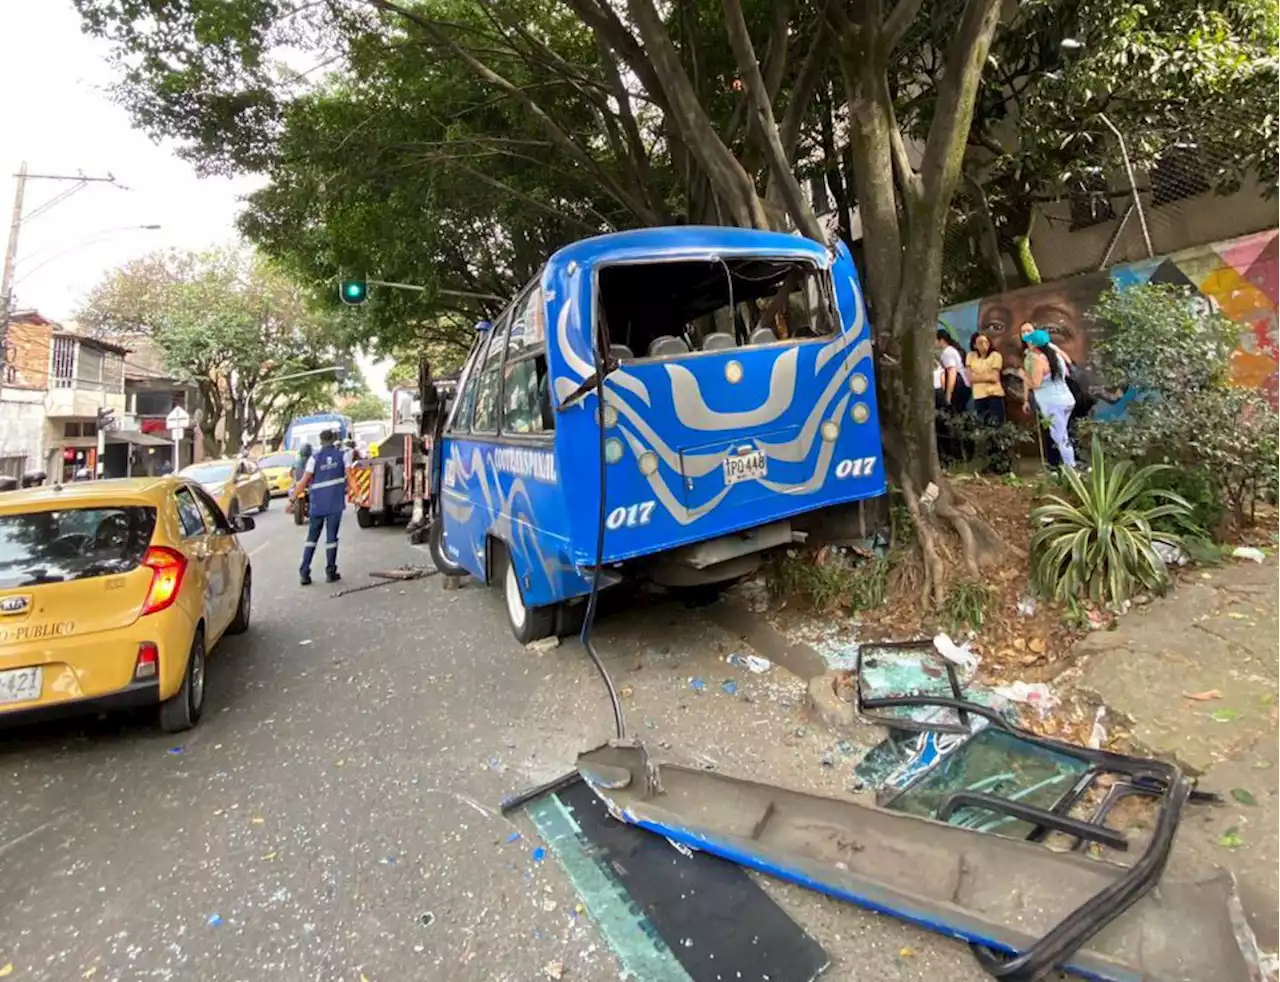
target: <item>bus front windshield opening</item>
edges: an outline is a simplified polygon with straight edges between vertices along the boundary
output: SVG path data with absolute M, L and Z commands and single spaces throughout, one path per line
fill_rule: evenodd
M 829 336 L 838 329 L 830 273 L 803 260 L 749 257 L 710 261 L 684 261 L 606 266 L 599 271 L 599 315 L 614 360 L 670 356 Z

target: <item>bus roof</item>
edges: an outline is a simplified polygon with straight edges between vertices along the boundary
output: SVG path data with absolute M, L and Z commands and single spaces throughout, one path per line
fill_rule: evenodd
M 621 263 L 638 258 L 652 259 L 664 255 L 672 260 L 695 259 L 725 255 L 759 254 L 810 260 L 825 268 L 830 263 L 830 253 L 822 244 L 795 234 L 718 226 L 671 226 L 645 228 L 612 233 L 577 241 L 555 252 L 547 264 L 553 267 L 575 262 L 581 266 Z

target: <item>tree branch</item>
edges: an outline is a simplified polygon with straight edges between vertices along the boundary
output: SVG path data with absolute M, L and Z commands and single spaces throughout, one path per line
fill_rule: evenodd
M 646 204 L 627 192 L 570 136 L 525 92 L 473 55 L 430 19 L 415 11 L 403 7 L 391 0 L 368 0 L 374 7 L 399 15 L 417 26 L 437 44 L 453 52 L 477 77 L 509 94 L 538 120 L 554 144 L 581 166 L 595 174 L 612 198 L 647 224 L 653 217 Z
M 629 0 L 629 8 L 640 32 L 655 72 L 660 80 L 683 140 L 702 166 L 718 195 L 731 211 L 735 222 L 742 227 L 768 228 L 769 224 L 753 182 L 738 160 L 718 136 L 687 75 L 664 24 L 652 0 Z
M 766 158 L 773 180 L 777 182 L 785 206 L 803 235 L 820 242 L 825 242 L 824 232 L 810 204 L 805 198 L 782 143 L 764 79 L 761 73 L 739 0 L 723 0 L 727 32 L 742 76 L 762 140 Z
M 799 136 L 808 107 L 825 73 L 831 52 L 831 36 L 820 21 L 826 17 L 826 7 L 835 5 L 833 0 L 824 0 L 819 9 L 818 15 L 820 20 L 815 37 L 797 74 L 779 129 L 779 133 L 784 152 L 788 160 L 794 160 Z
M 665 111 L 669 111 L 665 96 L 664 89 L 658 74 L 643 48 L 606 0 L 564 0 L 567 6 L 576 12 L 588 26 L 606 41 L 637 77 L 651 99 Z
M 883 53 L 886 60 L 890 59 L 894 50 L 902 41 L 917 17 L 922 5 L 923 0 L 898 0 L 897 4 L 885 20 L 882 32 Z
M 971 125 L 977 89 L 1000 14 L 1002 0 L 967 0 L 959 24 L 950 44 L 920 171 L 926 224 L 940 227 L 960 173 L 964 151 Z

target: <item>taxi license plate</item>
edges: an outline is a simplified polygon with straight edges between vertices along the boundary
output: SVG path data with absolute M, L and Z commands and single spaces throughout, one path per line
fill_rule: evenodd
M 39 666 L 0 672 L 0 705 L 27 701 L 39 698 L 42 690 L 42 670 Z
M 753 452 L 729 455 L 723 462 L 724 479 L 727 486 L 746 480 L 756 480 L 767 475 L 767 458 L 764 452 L 758 450 Z

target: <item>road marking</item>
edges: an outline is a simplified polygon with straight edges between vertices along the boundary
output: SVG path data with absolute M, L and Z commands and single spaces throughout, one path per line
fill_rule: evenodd
M 271 538 L 260 543 L 250 550 L 248 551 L 247 555 L 252 558 L 255 555 L 268 545 L 271 544 Z

